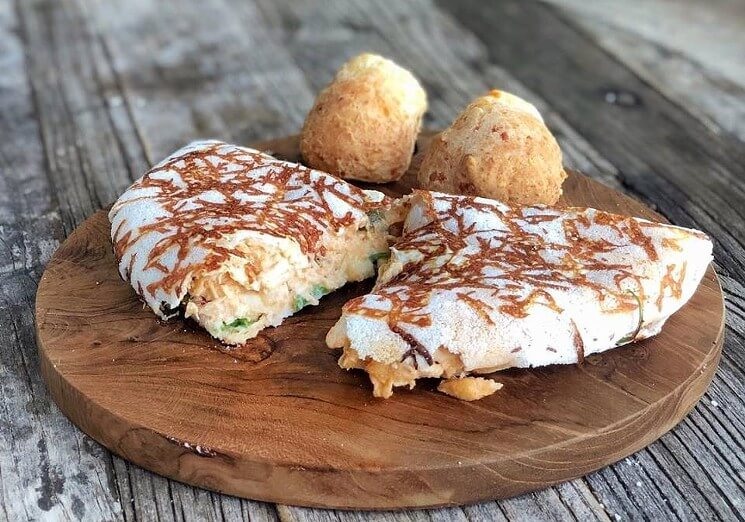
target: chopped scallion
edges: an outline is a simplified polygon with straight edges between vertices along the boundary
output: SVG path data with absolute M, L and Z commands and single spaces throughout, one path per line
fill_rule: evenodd
M 223 323 L 223 328 L 229 328 L 233 329 L 244 328 L 250 326 L 256 322 L 256 320 L 252 320 L 247 318 L 237 318 L 229 323 Z

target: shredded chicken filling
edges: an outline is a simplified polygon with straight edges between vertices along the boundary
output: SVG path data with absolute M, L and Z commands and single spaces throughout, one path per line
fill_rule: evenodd
M 371 227 L 348 231 L 329 239 L 320 250 L 321 254 L 311 257 L 304 254 L 293 239 L 253 234 L 231 249 L 236 252 L 216 270 L 195 275 L 188 289 L 188 298 L 183 315 L 193 318 L 214 336 L 229 344 L 240 344 L 253 337 L 263 328 L 280 324 L 282 320 L 308 305 L 316 305 L 321 297 L 351 281 L 361 281 L 374 275 L 376 262 L 386 257 L 388 252 L 387 238 L 385 233 Z

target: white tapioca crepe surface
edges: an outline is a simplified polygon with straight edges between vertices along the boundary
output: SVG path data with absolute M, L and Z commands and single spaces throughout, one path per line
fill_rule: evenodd
M 322 172 L 280 160 L 262 152 L 217 141 L 201 141 L 186 146 L 159 163 L 122 194 L 109 213 L 112 240 L 120 274 L 158 316 L 165 319 L 181 311 L 194 318 L 213 335 L 233 345 L 244 341 L 266 326 L 276 325 L 305 304 L 316 304 L 321 295 L 349 281 L 374 276 L 375 264 L 370 255 L 388 250 L 386 226 L 377 226 L 392 201 L 380 192 L 363 190 Z
M 340 361 L 341 366 L 366 368 L 373 381 L 376 395 L 389 396 L 393 386 L 412 385 L 417 377 L 450 377 L 514 367 L 526 367 L 578 362 L 588 355 L 658 334 L 666 319 L 691 297 L 711 260 L 712 244 L 702 232 L 584 208 L 561 209 L 544 206 L 511 207 L 489 199 L 415 191 L 401 239 L 392 246 L 390 260 L 382 267 L 373 292 L 346 303 L 342 317 L 327 335 L 328 345 L 346 350 Z

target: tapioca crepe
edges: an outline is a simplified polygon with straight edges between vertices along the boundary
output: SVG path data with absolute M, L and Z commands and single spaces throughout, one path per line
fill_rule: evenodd
M 463 380 L 440 388 L 457 396 L 478 398 L 500 387 L 468 376 L 513 367 L 529 367 L 580 362 L 586 356 L 658 334 L 667 318 L 680 308 L 692 295 L 711 261 L 712 243 L 699 231 L 583 208 L 562 209 L 545 206 L 512 207 L 493 200 L 415 190 L 401 238 L 392 246 L 389 260 L 382 265 L 373 292 L 345 303 L 341 317 L 327 335 L 327 345 L 344 350 L 339 362 L 343 368 L 361 368 L 369 374 L 377 397 L 390 397 L 395 386 L 413 386 L 418 378 L 431 377 Z
M 422 191 L 395 201 L 376 191 L 363 190 L 328 174 L 278 159 L 259 151 L 215 141 L 203 141 L 184 147 L 161 162 L 125 191 L 109 212 L 112 240 L 120 274 L 160 318 L 191 317 L 216 338 L 227 344 L 242 344 L 268 326 L 276 326 L 292 314 L 348 282 L 372 277 L 379 264 L 378 280 L 371 293 L 349 301 L 326 339 L 330 347 L 343 349 L 339 364 L 344 368 L 361 368 L 369 374 L 376 396 L 389 397 L 396 386 L 413 386 L 418 378 L 444 378 L 439 390 L 472 401 L 500 389 L 498 382 L 470 376 L 510 368 L 579 362 L 587 355 L 656 335 L 668 317 L 691 297 L 711 260 L 712 244 L 702 232 L 584 208 L 561 209 L 547 206 L 509 206 L 494 200 Z M 404 220 L 402 234 L 391 247 L 390 227 Z
M 170 155 L 127 189 L 110 210 L 111 234 L 120 274 L 159 317 L 166 319 L 178 315 L 194 319 L 213 336 L 228 344 L 241 344 L 267 326 L 278 326 L 286 317 L 350 281 L 357 281 L 374 276 L 376 260 L 388 252 L 388 229 L 392 200 L 379 192 L 360 189 L 328 174 L 277 159 L 259 151 L 215 141 L 194 142 Z

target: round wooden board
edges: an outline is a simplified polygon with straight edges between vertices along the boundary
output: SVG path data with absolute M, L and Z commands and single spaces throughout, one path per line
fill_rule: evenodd
M 118 275 L 112 254 L 106 212 L 100 211 L 82 224 L 56 252 L 40 283 L 36 303 L 38 343 L 44 377 L 57 404 L 82 430 L 117 454 L 145 468 L 183 482 L 252 499 L 300 505 L 342 508 L 398 508 L 440 506 L 513 496 L 586 474 L 640 450 L 669 430 L 689 412 L 711 382 L 721 351 L 724 312 L 721 289 L 711 266 L 692 300 L 668 321 L 660 335 L 636 344 L 589 357 L 585 364 L 499 372 L 504 388 L 493 396 L 468 404 L 436 392 L 433 383 L 424 382 L 411 391 L 400 389 L 388 400 L 373 399 L 366 374 L 341 370 L 335 362 L 338 354 L 327 349 L 323 340 L 345 301 L 369 290 L 371 283 L 349 285 L 242 347 L 230 350 L 182 322 L 160 323 Z M 654 219 L 663 219 L 643 205 L 579 174 L 569 174 L 562 203 L 583 206 Z M 258 144 L 282 158 L 298 159 L 296 137 Z M 409 191 L 413 178 L 410 172 L 402 182 L 378 188 L 395 195 Z M 420 138 L 419 150 L 426 146 L 427 137 Z

